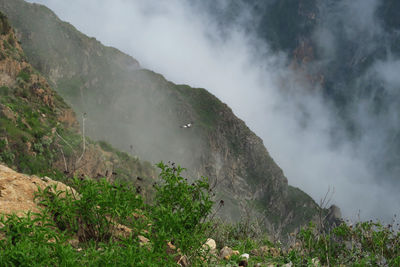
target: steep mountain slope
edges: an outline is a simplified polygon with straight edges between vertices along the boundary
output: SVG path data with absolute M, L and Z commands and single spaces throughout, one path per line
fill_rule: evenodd
M 125 153 L 118 152 L 103 141 L 98 143 L 85 138 L 85 146 L 78 128 L 78 123 L 72 110 L 64 101 L 50 86 L 44 77 L 28 63 L 25 55 L 12 29 L 4 15 L 0 13 L 0 160 L 13 168 L 28 174 L 47 175 L 61 179 L 76 175 L 96 178 L 105 177 L 110 180 L 118 179 L 136 181 L 136 176 L 146 177 L 148 181 L 143 184 L 141 188 L 146 188 L 156 179 L 156 172 L 149 164 L 130 157 Z
M 299 189 L 288 186 L 287 181 L 281 170 L 269 155 L 261 139 L 251 132 L 245 124 L 232 113 L 231 109 L 205 90 L 182 85 L 176 85 L 165 80 L 161 75 L 141 68 L 136 60 L 112 48 L 103 46 L 99 42 L 80 33 L 70 25 L 59 20 L 52 11 L 42 6 L 28 3 L 21 0 L 0 0 L 0 10 L 6 13 L 18 33 L 29 60 L 40 71 L 46 75 L 56 90 L 80 113 L 87 113 L 86 123 L 87 134 L 96 139 L 104 139 L 122 150 L 154 162 L 162 160 L 177 162 L 188 168 L 195 177 L 201 175 L 208 176 L 215 186 L 218 197 L 225 201 L 224 215 L 236 221 L 248 210 L 265 219 L 266 226 L 279 232 L 291 231 L 296 227 L 309 221 L 317 213 L 318 208 L 314 201 Z M 187 122 L 195 122 L 191 128 L 179 127 Z
M 197 8 L 214 16 L 224 30 L 240 23 L 273 50 L 287 53 L 290 65 L 296 69 L 301 69 L 310 82 L 308 88 L 319 89 L 327 103 L 333 107 L 332 113 L 336 114 L 338 122 L 335 128 L 345 128 L 345 133 L 332 129 L 332 142 L 338 142 L 342 139 L 353 142 L 358 147 L 368 146 L 367 150 L 362 152 L 377 180 L 384 183 L 400 185 L 398 177 L 400 152 L 400 132 L 398 115 L 400 98 L 399 90 L 400 84 L 393 70 L 398 69 L 400 53 L 400 23 L 398 13 L 400 6 L 399 1 L 394 0 L 376 1 L 362 1 L 330 0 L 326 1 L 308 0 L 300 0 L 295 2 L 288 0 L 234 0 L 220 8 L 216 8 L 213 1 L 194 1 Z M 242 17 L 249 13 L 244 23 L 237 19 Z

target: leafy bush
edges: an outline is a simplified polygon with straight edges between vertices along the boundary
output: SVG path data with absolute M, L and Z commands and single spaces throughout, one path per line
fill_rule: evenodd
M 79 194 L 69 191 L 57 190 L 56 186 L 48 187 L 42 190 L 40 188 L 37 196 L 40 200 L 40 204 L 46 207 L 46 211 L 52 215 L 57 226 L 61 230 L 66 230 L 71 233 L 77 234 L 80 241 L 85 242 L 91 241 L 100 242 L 106 242 L 110 240 L 117 223 L 123 223 L 128 224 L 130 218 L 136 209 L 144 207 L 142 200 L 129 185 L 119 183 L 111 184 L 104 179 L 99 181 L 89 180 L 82 180 L 75 178 L 71 184 L 78 190 Z
M 160 184 L 155 186 L 155 198 L 153 204 L 145 204 L 134 187 L 123 183 L 109 183 L 104 179 L 97 181 L 89 179 L 82 180 L 75 178 L 69 183 L 77 190 L 58 190 L 55 185 L 38 190 L 36 198 L 44 210 L 33 219 L 30 215 L 24 218 L 10 216 L 0 222 L 0 241 L 2 232 L 6 236 L 0 245 L 2 262 L 6 265 L 56 265 L 80 266 L 88 264 L 92 266 L 176 266 L 177 255 L 186 255 L 195 264 L 204 261 L 196 256 L 200 254 L 202 245 L 206 239 L 210 223 L 206 221 L 213 204 L 208 193 L 209 187 L 206 177 L 191 184 L 181 176 L 182 168 L 160 164 L 161 172 L 160 176 L 161 180 Z M 67 241 L 72 238 L 78 238 L 80 248 L 72 247 Z M 140 234 L 146 236 L 148 244 L 139 241 Z M 178 249 L 168 251 L 168 243 L 175 245 Z M 26 256 L 20 262 L 17 258 L 17 253 L 22 253 Z M 127 230 L 121 236 L 118 230 L 122 227 Z
M 193 254 L 197 253 L 207 238 L 205 231 L 211 224 L 205 220 L 211 211 L 213 204 L 209 194 L 209 186 L 207 178 L 203 178 L 194 182 L 190 185 L 187 180 L 180 175 L 184 169 L 179 166 L 168 166 L 161 162 L 157 165 L 161 170 L 160 178 L 162 179 L 161 185 L 155 185 L 156 191 L 155 202 L 153 207 L 151 207 L 151 214 L 154 224 L 156 244 L 160 245 L 159 249 L 164 249 L 165 241 L 170 241 L 178 247 L 186 254 Z
M 54 226 L 48 218 L 28 213 L 26 217 L 18 217 L 15 215 L 2 216 L 0 219 L 0 225 L 4 225 L 0 230 L 0 261 L 2 266 L 38 266 L 38 262 L 43 266 L 58 266 L 61 254 L 66 255 L 72 253 L 72 248 L 67 246 L 60 246 L 65 239 L 64 235 L 56 231 Z

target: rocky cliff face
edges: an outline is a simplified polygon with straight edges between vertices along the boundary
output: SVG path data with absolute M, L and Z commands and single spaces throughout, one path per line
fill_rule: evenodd
M 156 177 L 156 173 L 149 163 L 143 162 L 117 151 L 109 145 L 103 142 L 97 143 L 82 137 L 74 112 L 50 86 L 46 79 L 28 63 L 26 57 L 14 32 L 5 16 L 0 12 L 0 160 L 13 168 L 28 174 L 47 175 L 61 179 L 75 175 L 80 176 L 87 176 L 95 178 L 105 177 L 110 180 L 118 179 L 131 180 L 137 176 L 146 177 L 147 181 L 141 185 L 144 190 Z
M 265 219 L 267 227 L 283 232 L 291 231 L 296 227 L 308 222 L 316 213 L 318 209 L 314 201 L 300 190 L 289 186 L 282 171 L 269 155 L 261 140 L 239 119 L 232 113 L 231 109 L 205 90 L 182 85 L 176 85 L 167 81 L 160 75 L 141 68 L 135 59 L 112 48 L 102 46 L 99 42 L 80 33 L 70 25 L 61 21 L 49 10 L 43 6 L 27 3 L 21 0 L 0 0 L 0 10 L 5 12 L 16 29 L 28 59 L 37 69 L 45 74 L 59 93 L 72 105 L 79 114 L 86 113 L 87 134 L 96 139 L 104 139 L 124 151 L 151 161 L 174 161 L 188 168 L 190 174 L 196 177 L 201 175 L 208 176 L 216 189 L 217 197 L 225 200 L 224 215 L 230 219 L 237 220 L 247 211 L 251 210 L 255 216 L 259 216 Z M 194 122 L 191 128 L 183 128 L 179 127 L 189 122 Z

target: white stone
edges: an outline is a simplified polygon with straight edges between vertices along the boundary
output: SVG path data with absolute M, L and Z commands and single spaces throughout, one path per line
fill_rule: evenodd
M 250 256 L 248 253 L 245 253 L 243 254 L 239 257 L 244 258 L 248 260 Z
M 203 246 L 206 250 L 208 248 L 205 246 L 208 246 L 209 250 L 215 250 L 217 246 L 216 247 L 216 243 L 214 239 L 208 238 L 206 242 Z

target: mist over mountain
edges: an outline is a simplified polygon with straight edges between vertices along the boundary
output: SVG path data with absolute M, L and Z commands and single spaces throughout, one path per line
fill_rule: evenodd
M 263 140 L 273 157 L 282 168 L 291 184 L 301 187 L 317 201 L 323 197 L 329 188 L 334 191 L 332 201 L 340 206 L 346 216 L 354 218 L 360 212 L 361 218 L 378 218 L 388 220 L 399 211 L 398 181 L 400 151 L 399 102 L 400 81 L 397 74 L 399 63 L 399 21 L 396 11 L 400 10 L 398 2 L 370 0 L 366 1 L 299 1 L 294 4 L 290 1 L 253 1 L 247 0 L 225 1 L 182 1 L 174 0 L 164 4 L 157 1 L 126 1 L 118 0 L 111 3 L 105 0 L 73 1 L 31 1 L 41 3 L 54 10 L 62 19 L 70 22 L 80 30 L 135 57 L 143 66 L 164 74 L 166 78 L 176 83 L 183 83 L 206 88 L 231 107 L 236 115 L 243 119 Z

